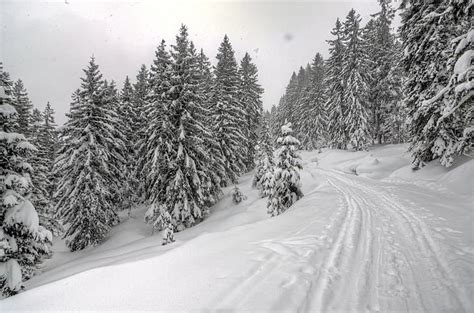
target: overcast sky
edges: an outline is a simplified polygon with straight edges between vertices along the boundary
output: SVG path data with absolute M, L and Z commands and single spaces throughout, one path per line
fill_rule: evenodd
M 1 27 L 0 48 L 0 59 L 13 79 L 22 79 L 35 106 L 42 109 L 49 100 L 56 111 L 57 123 L 62 124 L 66 120 L 64 115 L 68 110 L 72 92 L 79 87 L 82 70 L 87 64 L 91 55 L 95 56 L 105 78 L 116 81 L 120 88 L 126 75 L 134 80 L 141 64 L 151 65 L 155 49 L 161 39 L 173 44 L 181 22 L 188 26 L 190 35 L 196 46 L 203 49 L 214 65 L 217 49 L 225 34 L 229 36 L 239 62 L 247 50 L 258 67 L 260 82 L 265 90 L 263 101 L 266 109 L 277 103 L 287 84 L 291 73 L 307 63 L 319 52 L 326 58 L 328 47 L 326 42 L 337 17 L 344 19 L 350 9 L 355 8 L 365 22 L 370 15 L 378 10 L 377 0 L 341 1 L 337 0 L 313 1 L 170 1 L 105 1 L 49 0 L 10 1 L 0 0 L 0 23 Z

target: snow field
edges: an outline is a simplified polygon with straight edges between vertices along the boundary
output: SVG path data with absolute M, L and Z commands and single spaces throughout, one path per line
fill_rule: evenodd
M 472 184 L 474 160 L 466 159 L 451 170 L 441 169 L 438 164 L 431 164 L 416 172 L 411 172 L 405 144 L 375 147 L 370 152 L 353 152 L 326 150 L 320 154 L 316 152 L 302 152 L 304 170 L 300 172 L 304 197 L 279 217 L 269 218 L 266 212 L 266 199 L 257 198 L 257 191 L 251 188 L 251 173 L 242 177 L 239 188 L 248 199 L 235 206 L 231 198 L 232 187 L 225 190 L 225 196 L 212 210 L 210 216 L 199 225 L 176 234 L 177 243 L 161 247 L 160 235 L 150 236 L 151 228 L 142 222 L 145 208 L 135 210 L 132 216 L 113 229 L 108 240 L 100 246 L 73 253 L 68 252 L 61 239 L 55 243 L 55 256 L 45 264 L 44 273 L 27 282 L 27 291 L 0 302 L 0 311 L 37 310 L 167 310 L 306 311 L 355 311 L 384 312 L 389 311 L 468 312 L 473 310 L 474 245 L 472 195 L 467 191 Z

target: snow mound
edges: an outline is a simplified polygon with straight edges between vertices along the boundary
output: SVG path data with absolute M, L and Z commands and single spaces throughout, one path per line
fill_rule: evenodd
M 0 107 L 0 114 L 1 114 L 6 117 L 17 114 L 17 113 L 14 107 L 8 104 L 1 104 Z M 3 87 L 2 89 L 1 89 L 3 91 Z M 0 96 L 1 98 L 1 94 Z
M 470 160 L 454 168 L 447 173 L 440 177 L 439 181 L 445 186 L 452 190 L 462 194 L 474 196 L 474 160 Z
M 7 224 L 13 225 L 17 223 L 22 224 L 32 233 L 36 234 L 39 229 L 39 218 L 37 212 L 32 204 L 29 200 L 25 200 L 6 211 L 4 222 Z

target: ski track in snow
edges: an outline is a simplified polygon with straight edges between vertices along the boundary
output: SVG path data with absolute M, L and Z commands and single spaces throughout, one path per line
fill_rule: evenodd
M 456 279 L 451 276 L 449 267 L 443 258 L 431 233 L 424 221 L 414 213 L 412 209 L 402 205 L 382 188 L 377 186 L 377 181 L 359 178 L 355 179 L 346 174 L 340 174 L 335 171 L 318 169 L 319 173 L 328 177 L 329 182 L 340 194 L 344 201 L 344 217 L 329 254 L 321 267 L 320 275 L 315 277 L 314 293 L 305 304 L 304 311 L 352 310 L 363 311 L 384 311 L 388 309 L 404 308 L 408 310 L 431 311 L 436 310 L 456 312 L 466 311 L 469 306 L 469 299 L 463 290 L 457 287 Z M 431 294 L 428 298 L 422 295 L 431 290 Z
M 332 170 L 321 169 L 309 164 L 306 169 L 312 177 L 325 176 L 330 186 L 336 190 L 340 197 L 330 222 L 320 236 L 304 235 L 317 220 L 309 221 L 305 227 L 284 238 L 256 242 L 263 250 L 257 255 L 255 265 L 243 274 L 244 279 L 221 294 L 217 300 L 218 308 L 238 308 L 248 309 L 246 303 L 252 303 L 251 298 L 265 290 L 266 285 L 276 287 L 274 273 L 283 271 L 288 278 L 279 283 L 278 287 L 293 293 L 293 303 L 288 304 L 288 297 L 275 297 L 271 309 L 290 309 L 294 303 L 301 312 L 350 311 L 381 312 L 397 310 L 428 312 L 438 311 L 453 312 L 467 312 L 470 305 L 469 297 L 463 289 L 458 287 L 447 262 L 443 257 L 431 231 L 422 218 L 415 214 L 413 208 L 401 203 L 390 191 L 390 185 L 385 186 L 376 180 L 353 176 Z

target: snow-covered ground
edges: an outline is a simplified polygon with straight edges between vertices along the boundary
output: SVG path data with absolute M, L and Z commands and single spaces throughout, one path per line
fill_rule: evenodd
M 0 302 L 0 312 L 20 310 L 79 310 L 210 310 L 219 309 L 261 311 L 287 310 L 294 311 L 376 311 L 474 312 L 474 247 L 473 242 L 474 160 L 466 157 L 448 171 L 434 162 L 416 172 L 411 171 L 405 145 L 390 145 L 374 148 L 368 152 L 351 152 L 327 150 L 320 154 L 316 152 L 303 152 L 304 168 L 301 174 L 305 196 L 284 214 L 270 219 L 266 213 L 266 199 L 258 199 L 256 191 L 251 188 L 251 174 L 242 177 L 240 187 L 248 199 L 238 205 L 232 204 L 229 193 L 213 208 L 210 216 L 198 226 L 176 234 L 177 243 L 161 247 L 160 234 L 151 235 L 151 228 L 143 223 L 144 208 L 138 209 L 111 232 L 110 237 L 102 246 L 71 254 L 60 239 L 55 244 L 56 255 L 45 264 L 44 273 L 27 282 L 27 291 Z

